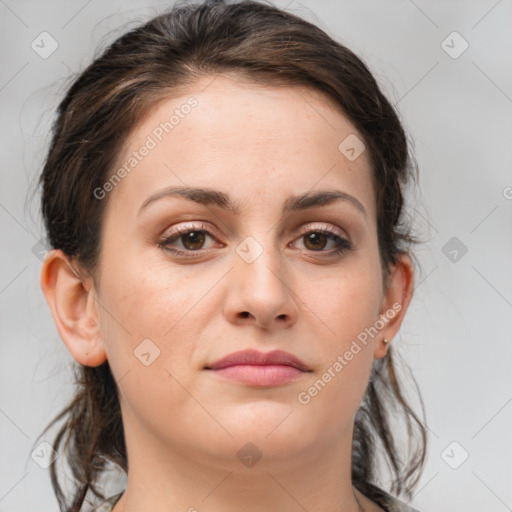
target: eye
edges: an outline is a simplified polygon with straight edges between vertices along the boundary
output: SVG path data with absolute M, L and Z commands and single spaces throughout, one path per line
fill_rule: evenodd
M 174 231 L 158 244 L 159 247 L 178 256 L 185 256 L 190 258 L 201 257 L 204 252 L 209 249 L 204 247 L 207 238 L 215 239 L 208 229 L 208 226 L 204 224 L 198 225 L 184 225 Z M 301 240 L 306 251 L 313 253 L 320 253 L 319 256 L 314 256 L 328 259 L 338 257 L 343 253 L 352 249 L 353 247 L 351 242 L 341 236 L 339 232 L 329 227 L 324 227 L 320 229 L 315 229 L 303 230 L 301 236 L 296 240 Z M 330 251 L 324 250 L 330 242 L 333 247 Z M 180 247 L 175 246 L 180 243 Z
M 199 253 L 206 249 L 203 247 L 208 237 L 214 239 L 213 235 L 207 230 L 205 224 L 199 225 L 185 225 L 175 230 L 171 235 L 167 237 L 158 244 L 160 248 L 178 255 L 185 255 L 191 257 L 197 257 L 202 254 L 190 254 L 195 252 Z M 181 244 L 181 247 L 174 247 L 172 246 L 177 243 Z
M 329 227 L 326 227 L 321 229 L 310 229 L 303 232 L 298 240 L 302 240 L 303 245 L 306 250 L 313 252 L 320 252 L 322 257 L 333 258 L 342 254 L 343 253 L 352 249 L 352 244 L 348 239 L 344 238 L 335 230 Z M 330 241 L 333 250 L 329 251 L 324 250 Z

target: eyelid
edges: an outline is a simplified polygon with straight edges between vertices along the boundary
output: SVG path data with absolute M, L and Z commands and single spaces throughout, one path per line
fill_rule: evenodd
M 204 231 L 210 233 L 217 238 L 221 238 L 217 230 L 210 224 L 203 221 L 185 221 L 181 223 L 180 222 L 178 227 L 174 227 L 169 231 L 165 231 L 162 237 L 164 240 L 176 235 L 184 232 L 191 231 Z
M 204 221 L 185 221 L 178 226 L 180 227 L 164 232 L 167 233 L 161 236 L 164 241 L 173 236 L 189 231 L 204 231 L 218 239 L 222 238 L 214 227 L 210 224 Z M 305 223 L 292 231 L 298 231 L 298 236 L 300 236 L 315 230 L 326 231 L 340 237 L 351 241 L 346 231 L 340 228 L 324 223 L 323 224 L 317 221 L 316 223 Z M 296 239 L 295 237 L 292 241 Z
M 310 224 L 306 223 L 298 228 L 299 230 L 299 234 L 302 235 L 316 230 L 321 231 L 326 231 L 331 233 L 342 238 L 344 238 L 350 241 L 350 238 L 346 232 L 346 231 L 339 228 L 334 227 L 329 224 L 323 224 L 317 225 L 309 223 Z

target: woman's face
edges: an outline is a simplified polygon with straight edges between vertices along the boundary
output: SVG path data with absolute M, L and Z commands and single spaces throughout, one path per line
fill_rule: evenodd
M 355 415 L 365 391 L 374 359 L 385 355 L 384 336 L 391 338 L 399 326 L 394 318 L 402 305 L 383 290 L 377 238 L 376 209 L 369 155 L 356 128 L 322 95 L 302 88 L 247 85 L 224 76 L 205 78 L 197 85 L 159 105 L 129 137 L 115 169 L 118 178 L 95 193 L 107 203 L 94 303 L 100 342 L 119 387 L 124 426 L 130 451 L 146 456 L 177 455 L 227 467 L 261 455 L 268 464 L 291 462 L 340 445 L 338 440 L 349 439 Z M 220 371 L 214 363 L 233 353 L 247 350 L 261 352 L 284 351 L 298 358 L 304 365 L 300 371 L 285 359 L 274 365 L 232 364 Z

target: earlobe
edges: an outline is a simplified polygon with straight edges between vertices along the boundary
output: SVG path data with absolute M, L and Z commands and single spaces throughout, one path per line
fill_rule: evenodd
M 103 363 L 106 359 L 106 354 L 100 334 L 98 310 L 93 293 L 93 287 L 90 281 L 82 278 L 72 264 L 69 258 L 60 250 L 53 249 L 47 254 L 41 271 L 40 284 L 60 336 L 76 361 L 83 365 L 94 367 Z
M 388 348 L 393 338 L 399 330 L 413 295 L 414 283 L 414 268 L 411 259 L 407 253 L 402 253 L 396 264 L 391 266 L 388 282 L 388 286 L 384 293 L 380 315 L 379 317 L 382 321 L 383 326 L 379 333 L 374 345 L 374 357 L 378 360 L 387 354 Z M 387 344 L 384 339 L 389 340 Z

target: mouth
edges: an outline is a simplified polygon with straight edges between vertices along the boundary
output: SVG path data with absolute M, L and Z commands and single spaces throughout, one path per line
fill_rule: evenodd
M 239 382 L 243 384 L 257 387 L 282 385 L 295 380 L 303 376 L 307 373 L 311 371 L 306 364 L 292 354 L 278 350 L 266 353 L 264 353 L 254 350 L 246 350 L 233 353 L 207 366 L 203 369 L 211 371 L 222 378 Z

